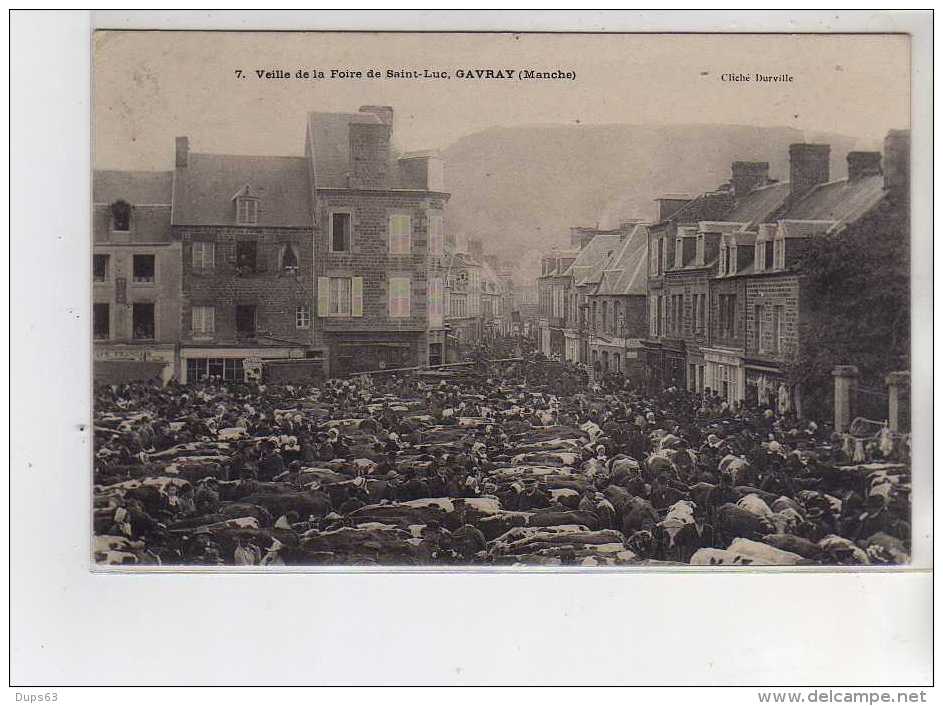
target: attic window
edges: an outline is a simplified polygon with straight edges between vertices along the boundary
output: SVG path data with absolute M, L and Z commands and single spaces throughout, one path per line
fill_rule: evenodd
M 131 206 L 128 202 L 120 199 L 111 204 L 112 224 L 112 230 L 118 232 L 130 232 Z
M 237 220 L 237 224 L 242 225 L 254 225 L 258 223 L 258 199 L 253 197 L 245 196 L 240 196 L 236 198 Z

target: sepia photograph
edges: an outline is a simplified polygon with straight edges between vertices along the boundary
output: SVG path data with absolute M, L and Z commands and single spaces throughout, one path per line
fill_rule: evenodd
M 130 686 L 148 703 L 169 686 L 182 704 L 206 701 L 206 688 L 263 687 L 281 701 L 308 687 L 631 686 L 668 703 L 932 703 L 934 509 L 932 11 L 209 10 L 10 12 L 9 697 L 17 703 L 126 702 Z M 270 695 L 229 689 L 233 704 Z
M 908 565 L 911 555 L 909 38 L 905 35 L 698 35 L 358 34 L 98 31 L 93 38 L 92 316 L 94 408 L 93 559 L 98 566 L 716 567 Z

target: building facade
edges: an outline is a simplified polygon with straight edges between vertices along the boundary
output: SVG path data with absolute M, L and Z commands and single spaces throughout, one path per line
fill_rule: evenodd
M 367 371 L 419 366 L 445 361 L 445 251 L 444 210 L 449 197 L 444 191 L 442 161 L 431 153 L 420 153 L 394 158 L 391 148 L 393 110 L 385 106 L 364 106 L 356 114 L 313 113 L 308 116 L 305 150 L 314 215 L 314 259 L 317 305 L 313 329 L 313 347 L 324 355 L 330 375 L 338 376 Z
M 173 236 L 181 248 L 183 263 L 181 278 L 183 297 L 180 332 L 180 378 L 183 383 L 212 377 L 234 382 L 246 379 L 246 360 L 251 368 L 267 360 L 312 358 L 313 236 L 307 167 L 304 158 L 206 154 L 191 152 L 188 137 L 177 138 L 174 175 Z
M 181 286 L 181 245 L 171 237 L 172 172 L 129 172 L 101 170 L 94 173 L 93 184 L 92 330 L 95 378 L 102 381 L 123 382 L 160 377 L 165 382 L 179 373 L 178 352 L 182 295 Z

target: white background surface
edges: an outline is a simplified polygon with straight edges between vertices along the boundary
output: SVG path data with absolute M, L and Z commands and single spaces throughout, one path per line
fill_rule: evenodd
M 657 573 L 554 575 L 467 574 L 93 575 L 88 569 L 90 312 L 89 299 L 89 15 L 75 14 L 14 15 L 12 22 L 12 404 L 11 513 L 12 683 L 20 686 L 99 684 L 870 684 L 926 685 L 931 679 L 930 573 L 917 570 L 861 574 L 738 573 L 684 575 Z M 928 190 L 914 191 L 914 374 L 915 438 L 930 439 Z M 921 29 L 920 18 L 877 16 L 804 16 L 738 13 L 734 29 Z M 924 73 L 915 72 L 914 175 L 929 174 L 929 97 L 923 89 L 929 36 L 925 27 L 912 46 Z M 581 15 L 588 28 L 630 29 L 722 24 L 718 15 L 625 15 L 621 18 Z M 930 447 L 918 444 L 915 454 L 915 534 L 929 538 Z M 371 13 L 322 19 L 322 26 L 415 28 L 417 19 Z M 438 21 L 451 28 L 533 27 L 539 16 L 515 12 L 517 20 L 492 14 L 457 23 L 454 15 Z M 219 26 L 220 19 L 202 13 L 181 18 L 192 26 Z M 929 567 L 931 546 L 923 541 L 915 565 Z M 247 27 L 245 16 L 228 14 L 224 25 Z M 122 16 L 99 17 L 101 26 L 122 27 Z M 276 14 L 278 25 L 299 28 L 304 24 Z M 155 26 L 154 17 L 134 17 L 136 25 Z M 574 22 L 573 16 L 557 15 L 547 23 Z

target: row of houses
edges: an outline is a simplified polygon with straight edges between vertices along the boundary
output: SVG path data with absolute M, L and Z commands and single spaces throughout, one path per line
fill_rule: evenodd
M 298 378 L 439 363 L 446 359 L 446 279 L 450 261 L 449 238 L 443 225 L 448 193 L 444 192 L 442 161 L 432 153 L 396 154 L 391 145 L 393 110 L 385 106 L 362 106 L 357 113 L 309 113 L 305 124 L 304 156 L 258 156 L 209 154 L 192 151 L 187 137 L 177 137 L 172 172 L 95 171 L 93 182 L 93 324 L 96 376 L 100 379 L 136 379 L 157 374 L 184 382 L 210 376 L 239 381 L 265 361 L 275 377 Z
M 812 303 L 806 297 L 802 257 L 811 240 L 851 230 L 887 230 L 889 216 L 904 248 L 910 240 L 905 208 L 887 208 L 907 201 L 909 190 L 909 131 L 891 131 L 884 141 L 884 152 L 848 152 L 848 178 L 830 180 L 830 145 L 802 143 L 789 146 L 789 181 L 771 180 L 768 162 L 733 162 L 730 181 L 715 190 L 695 195 L 670 194 L 658 199 L 657 223 L 626 222 L 614 230 L 571 228 L 571 249 L 554 251 L 543 258 L 539 282 L 539 348 L 548 356 L 586 364 L 599 373 L 618 371 L 654 387 L 681 386 L 693 391 L 714 390 L 729 402 L 801 404 L 800 389 L 789 384 L 788 367 L 799 358 L 802 327 Z
M 496 255 L 485 254 L 482 241 L 469 238 L 466 248 L 456 249 L 449 256 L 446 278 L 446 308 L 445 321 L 448 340 L 448 362 L 460 361 L 465 354 L 479 345 L 488 345 L 500 337 L 513 335 L 515 321 L 520 321 L 520 314 L 515 302 L 515 275 L 513 265 L 500 261 Z

